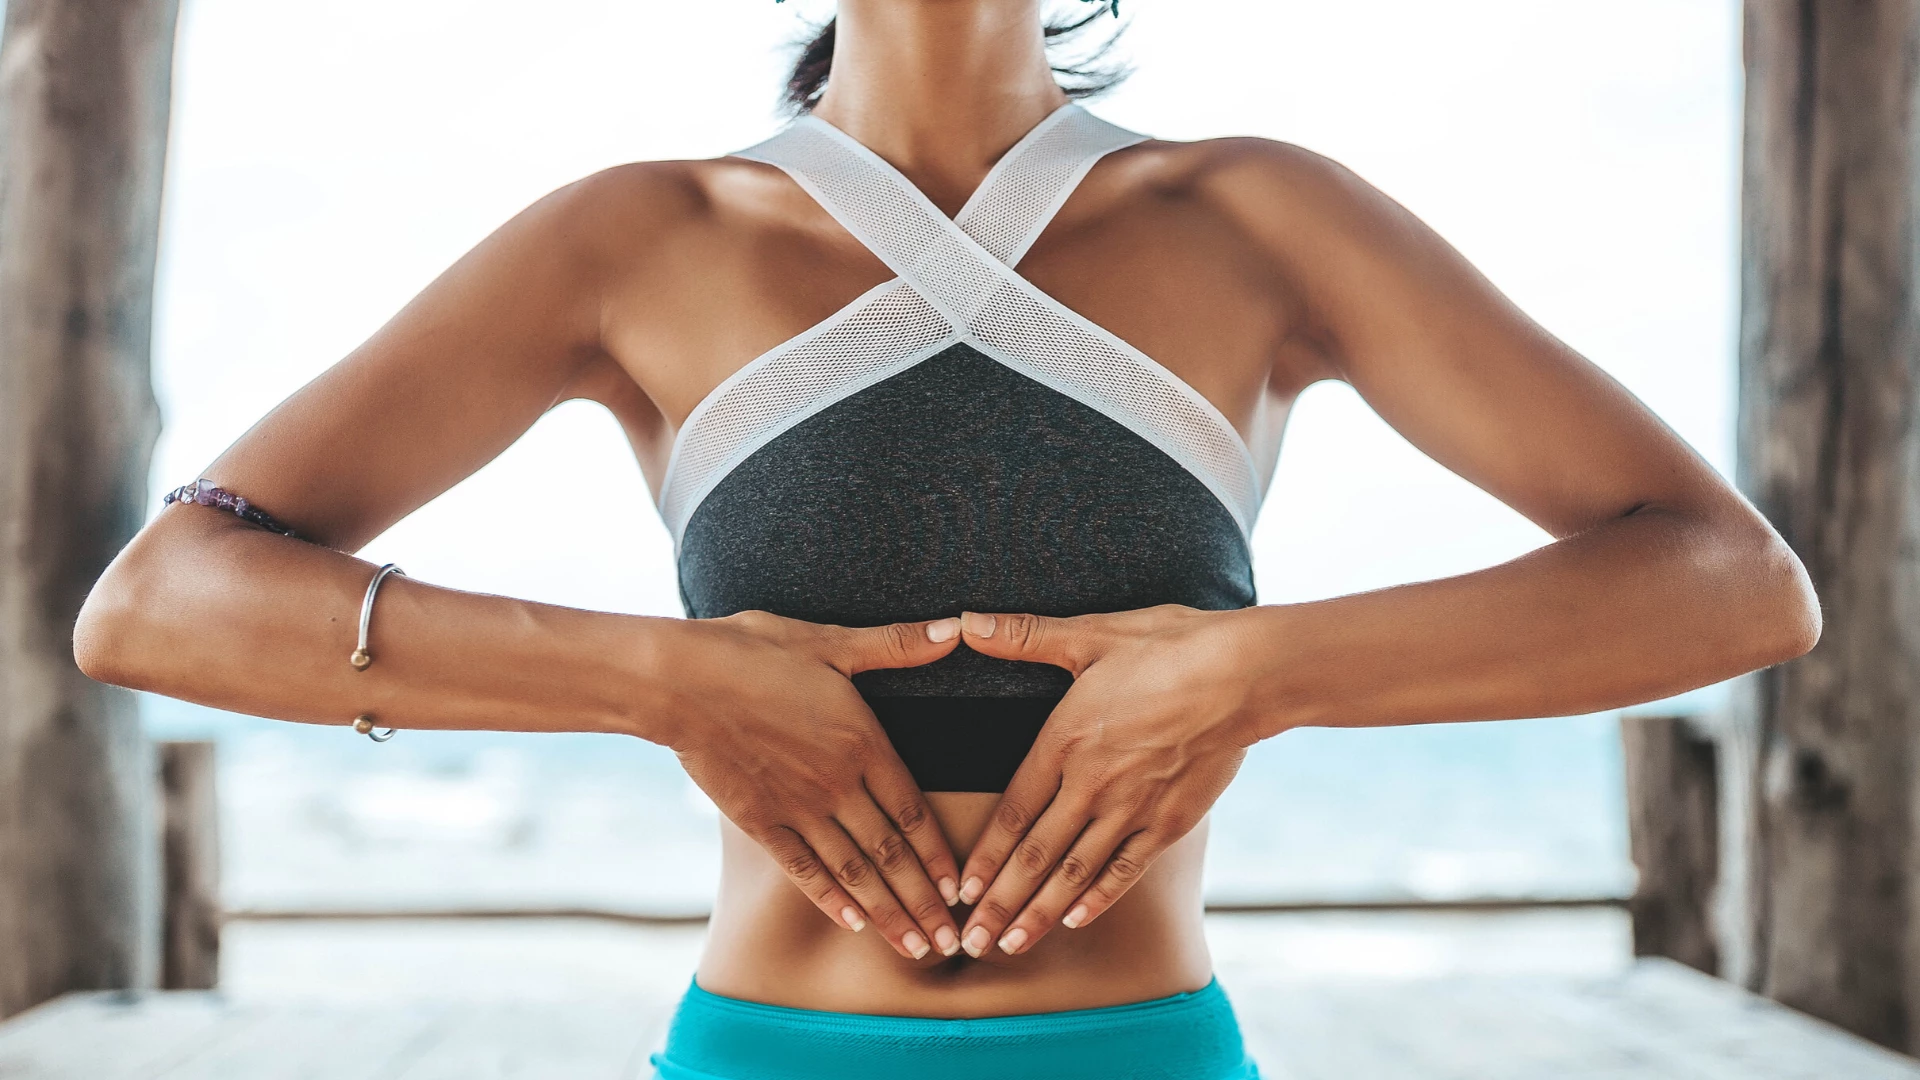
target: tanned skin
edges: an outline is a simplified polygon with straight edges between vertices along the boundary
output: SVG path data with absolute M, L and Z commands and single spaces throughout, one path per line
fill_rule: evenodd
M 347 554 L 484 464 L 562 400 L 596 399 L 617 415 L 656 488 L 675 432 L 700 400 L 731 372 L 892 275 L 776 168 L 732 158 L 625 165 L 581 180 L 532 205 L 458 261 L 367 342 L 264 418 L 204 473 L 320 543 L 286 540 L 204 507 L 169 508 L 135 538 L 93 590 L 75 632 L 77 660 L 95 678 L 240 712 L 337 726 L 366 711 L 397 728 L 620 732 L 671 747 L 724 814 L 724 876 L 698 980 L 709 991 L 783 1006 L 958 1018 L 1107 1006 L 1196 989 L 1209 980 L 1199 892 L 1205 815 L 1253 743 L 1303 725 L 1373 726 L 1582 713 L 1668 695 L 1799 656 L 1818 638 L 1820 614 L 1802 566 L 1757 512 L 1627 391 L 1527 318 L 1420 220 L 1337 164 L 1281 142 L 1144 142 L 1096 165 L 1019 267 L 1036 286 L 1154 357 L 1210 399 L 1256 449 L 1273 445 L 1299 392 L 1318 380 L 1344 380 L 1410 442 L 1544 528 L 1555 539 L 1527 556 L 1471 574 L 1319 602 L 1215 613 L 1172 607 L 1056 621 L 1007 612 L 857 631 L 756 614 L 696 622 L 586 612 L 392 579 L 382 589 L 370 671 L 349 668 L 358 604 L 373 567 Z M 1065 101 L 1045 64 L 1038 0 L 842 0 L 834 74 L 817 112 L 892 162 L 950 215 L 1019 136 Z M 1078 677 L 1006 793 L 919 793 L 848 680 L 855 670 L 925 663 L 960 647 L 1065 666 Z

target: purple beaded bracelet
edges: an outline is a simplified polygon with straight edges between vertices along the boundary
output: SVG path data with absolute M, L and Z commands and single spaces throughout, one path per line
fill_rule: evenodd
M 291 529 L 243 497 L 216 486 L 204 478 L 171 491 L 164 497 L 163 505 L 170 505 L 176 502 L 192 503 L 228 511 L 251 523 L 278 534 L 298 539 L 298 535 Z

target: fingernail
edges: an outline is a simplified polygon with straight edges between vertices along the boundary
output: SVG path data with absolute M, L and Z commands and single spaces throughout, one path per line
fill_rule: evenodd
M 1006 954 L 1011 955 L 1015 954 L 1026 944 L 1028 936 L 1026 931 L 1020 928 L 1016 928 L 1005 934 L 999 943 L 1000 947 Z
M 992 941 L 989 933 L 983 926 L 976 926 L 967 932 L 964 942 L 964 948 L 969 955 L 975 958 L 981 957 Z
M 960 902 L 971 905 L 979 899 L 984 889 L 984 884 L 978 876 L 972 876 L 967 879 L 960 889 L 959 896 Z
M 1089 911 L 1086 904 L 1078 904 L 1068 912 L 1062 921 L 1067 928 L 1078 928 L 1088 915 Z
M 980 613 L 966 612 L 961 617 L 961 624 L 965 631 L 974 636 L 984 638 L 990 638 L 993 634 L 997 625 L 997 621 L 993 615 Z
M 960 632 L 961 624 L 959 619 L 948 618 L 929 623 L 927 627 L 927 638 L 934 643 L 943 643 L 952 639 Z
M 915 960 L 925 957 L 930 947 L 925 939 L 919 932 L 909 931 L 902 939 L 902 944 Z
M 865 921 L 853 907 L 844 907 L 841 916 L 843 921 L 850 930 L 858 932 L 864 929 Z
M 952 956 L 960 948 L 958 937 L 953 928 L 946 926 L 941 926 L 934 932 L 934 938 L 940 953 L 944 956 Z
M 942 877 L 936 885 L 947 906 L 953 906 L 960 901 L 961 897 L 956 888 L 954 880 L 950 877 Z

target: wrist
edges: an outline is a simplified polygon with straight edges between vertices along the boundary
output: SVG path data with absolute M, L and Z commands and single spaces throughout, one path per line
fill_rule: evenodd
M 1233 736 L 1246 747 L 1304 725 L 1304 710 L 1297 678 L 1299 659 L 1299 639 L 1290 606 L 1260 605 L 1224 613 L 1231 651 L 1240 674 L 1241 696 L 1233 723 Z
M 666 617 L 636 617 L 631 620 L 625 643 L 621 651 L 625 692 L 619 697 L 617 723 L 620 732 L 676 750 L 683 727 L 679 720 L 689 714 L 683 702 L 688 686 L 688 673 L 694 670 L 700 655 L 695 639 L 703 637 L 701 621 Z

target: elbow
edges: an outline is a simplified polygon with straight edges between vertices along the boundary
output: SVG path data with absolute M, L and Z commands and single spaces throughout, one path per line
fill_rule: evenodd
M 147 644 L 155 631 L 149 616 L 155 607 L 145 599 L 149 591 L 142 581 L 148 576 L 131 550 L 122 552 L 92 588 L 79 613 L 72 634 L 74 660 L 80 671 L 94 681 L 137 689 L 145 688 L 147 668 L 142 658 L 153 651 Z
M 1738 627 L 1743 670 L 1755 670 L 1788 661 L 1810 652 L 1821 638 L 1823 618 L 1818 597 L 1802 561 L 1770 526 L 1761 525 L 1764 533 L 1745 547 L 1739 572 L 1740 617 L 1729 622 L 1730 628 Z
M 1823 628 L 1823 616 L 1818 598 L 1807 572 L 1796 556 L 1789 550 L 1785 554 L 1791 565 L 1790 582 L 1784 586 L 1778 625 L 1782 631 L 1778 643 L 1780 651 L 1775 664 L 1810 653 L 1820 639 Z

